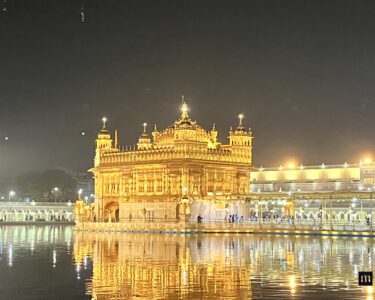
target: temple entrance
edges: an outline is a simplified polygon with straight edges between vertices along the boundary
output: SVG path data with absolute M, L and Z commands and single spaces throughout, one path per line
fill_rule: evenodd
M 106 222 L 110 221 L 113 222 L 118 222 L 119 220 L 119 204 L 116 202 L 112 201 L 108 203 L 107 203 L 105 207 L 105 211 L 104 220 Z

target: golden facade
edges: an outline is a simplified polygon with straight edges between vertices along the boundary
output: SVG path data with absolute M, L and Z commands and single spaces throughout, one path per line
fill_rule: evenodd
M 165 129 L 160 131 L 155 127 L 151 135 L 147 131 L 146 123 L 136 147 L 118 148 L 116 130 L 114 144 L 109 132 L 105 126 L 105 121 L 96 141 L 95 167 L 91 169 L 95 179 L 95 220 L 100 221 L 129 221 L 138 219 L 157 220 L 187 220 L 196 219 L 199 214 L 205 219 L 210 220 L 224 219 L 229 212 L 243 214 L 244 208 L 241 202 L 248 195 L 250 188 L 250 172 L 252 168 L 252 131 L 244 128 L 241 114 L 238 128 L 229 131 L 229 144 L 221 144 L 218 140 L 218 133 L 214 124 L 211 130 L 207 131 L 190 118 L 187 105 L 184 101 L 180 118 Z

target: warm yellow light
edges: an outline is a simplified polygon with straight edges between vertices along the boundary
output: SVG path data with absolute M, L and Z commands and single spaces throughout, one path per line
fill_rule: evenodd
M 103 117 L 102 120 L 103 125 L 103 129 L 105 129 L 106 123 L 107 122 L 107 118 L 105 117 Z
M 184 103 L 181 108 L 181 111 L 185 113 L 188 111 L 188 107 L 186 103 Z
M 291 276 L 289 279 L 289 286 L 291 290 L 292 293 L 294 294 L 296 290 L 296 280 L 294 276 Z
M 243 119 L 244 115 L 243 117 L 243 114 L 240 114 L 238 115 L 239 119 Z
M 295 289 L 296 285 L 295 281 L 295 277 L 293 276 L 291 276 L 290 279 L 290 284 L 289 284 L 291 289 Z
M 369 164 L 373 161 L 372 160 L 370 157 L 366 157 L 368 158 L 365 158 L 364 162 L 367 164 Z
M 290 169 L 294 169 L 295 167 L 295 163 L 291 162 L 288 164 L 288 165 Z
M 373 292 L 373 287 L 371 286 L 367 286 L 367 292 L 368 294 L 372 294 Z

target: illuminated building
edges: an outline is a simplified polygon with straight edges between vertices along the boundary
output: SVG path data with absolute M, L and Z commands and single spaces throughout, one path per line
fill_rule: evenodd
M 214 124 L 211 130 L 207 131 L 190 118 L 187 104 L 183 101 L 181 117 L 162 131 L 157 130 L 156 124 L 151 136 L 147 131 L 147 124 L 143 124 L 144 128 L 136 147 L 118 148 L 116 130 L 114 143 L 105 125 L 107 120 L 103 118 L 103 128 L 99 132 L 96 144 L 95 166 L 91 170 L 95 179 L 95 219 L 99 221 L 112 221 L 131 221 L 135 219 L 160 220 L 196 220 L 200 214 L 205 220 L 223 220 L 229 213 L 236 213 L 240 216 L 245 214 L 247 205 L 244 201 L 250 190 L 250 172 L 252 168 L 252 132 L 244 128 L 242 121 L 243 116 L 239 115 L 239 124 L 235 131 L 229 130 L 229 144 L 222 144 L 217 140 L 218 133 Z
M 343 191 L 347 192 L 351 191 L 356 192 L 374 189 L 375 169 L 375 164 L 364 165 L 356 164 L 344 164 L 342 165 L 331 165 L 309 166 L 296 167 L 292 169 L 268 168 L 264 168 L 253 170 L 251 174 L 251 192 L 273 192 L 278 191 L 305 192 L 324 192 Z
M 348 221 L 353 220 L 360 220 L 364 221 L 367 215 L 370 219 L 373 212 L 373 196 L 375 177 L 375 164 L 368 158 L 358 164 L 327 165 L 323 164 L 318 166 L 297 166 L 293 163 L 288 164 L 284 169 L 282 166 L 275 168 L 254 168 L 251 173 L 250 182 L 251 199 L 263 202 L 263 212 L 274 210 L 274 214 L 284 215 L 283 207 L 288 200 L 294 203 L 296 216 L 301 216 L 318 217 L 319 213 L 327 218 L 331 218 L 335 220 L 344 219 Z

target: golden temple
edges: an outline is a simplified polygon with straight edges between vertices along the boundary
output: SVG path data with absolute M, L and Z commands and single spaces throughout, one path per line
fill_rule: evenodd
M 190 118 L 188 104 L 183 100 L 180 118 L 160 132 L 156 126 L 150 135 L 147 131 L 147 124 L 145 124 L 136 147 L 118 148 L 117 131 L 113 140 L 106 126 L 107 119 L 103 118 L 103 127 L 100 131 L 96 140 L 95 166 L 90 171 L 94 174 L 95 184 L 95 197 L 94 220 L 103 222 L 130 221 L 139 219 L 144 220 L 177 220 L 182 221 L 197 220 L 198 216 L 210 221 L 223 220 L 229 210 L 242 216 L 246 210 L 244 201 L 250 190 L 250 172 L 252 168 L 252 132 L 243 126 L 243 115 L 239 115 L 239 124 L 235 130 L 229 129 L 229 144 L 221 144 L 218 140 L 218 133 L 214 123 L 211 130 L 207 131 Z

